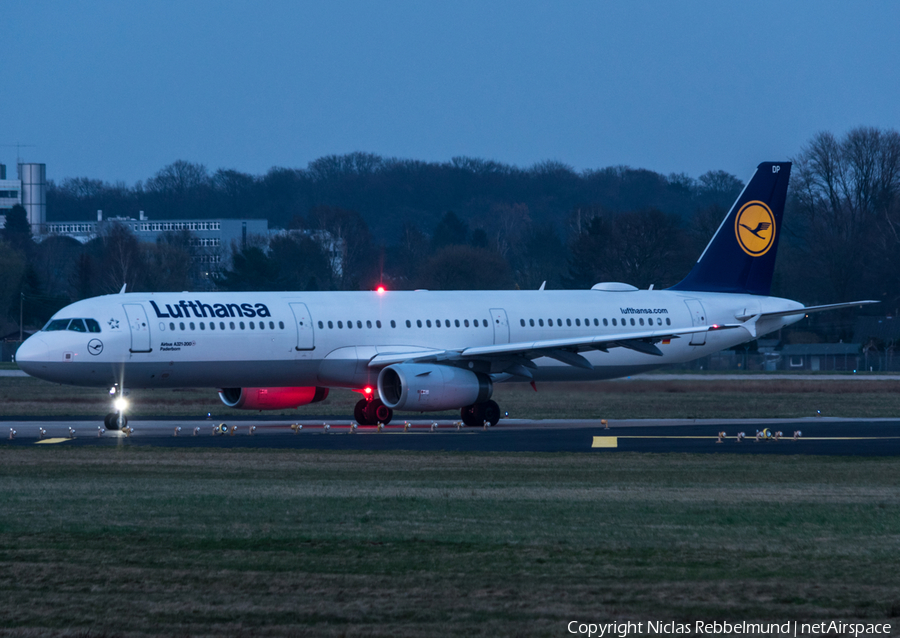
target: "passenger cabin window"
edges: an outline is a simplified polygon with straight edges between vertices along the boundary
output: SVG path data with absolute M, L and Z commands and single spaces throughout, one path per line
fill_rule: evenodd
M 325 328 L 324 327 L 322 320 L 318 321 L 318 327 L 321 329 Z
M 603 320 L 603 324 L 604 326 L 608 326 L 608 321 L 605 317 Z
M 576 326 L 580 326 L 581 324 L 581 322 L 579 318 L 576 318 L 575 321 Z
M 430 328 L 432 327 L 432 323 L 431 320 L 426 320 L 426 327 Z
M 436 320 L 436 327 L 441 327 L 441 320 Z
M 613 318 L 612 321 L 612 325 L 615 326 L 617 325 L 617 321 L 616 318 Z
M 189 326 L 192 331 L 195 330 L 195 326 L 194 322 L 190 322 L 189 325 Z
M 529 323 L 530 327 L 534 327 L 535 325 L 534 319 L 529 319 Z
M 520 319 L 520 325 L 523 327 L 525 327 L 526 324 L 524 319 Z
M 454 321 L 455 325 L 455 327 L 459 328 L 460 326 L 460 322 L 458 319 Z
M 390 322 L 391 328 L 396 328 L 396 324 L 395 320 L 391 320 Z

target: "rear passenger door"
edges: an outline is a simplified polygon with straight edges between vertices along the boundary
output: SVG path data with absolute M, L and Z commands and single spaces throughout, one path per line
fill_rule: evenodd
M 505 344 L 509 343 L 510 336 L 507 315 L 505 309 L 490 309 L 490 313 L 492 318 L 492 322 L 494 335 L 494 344 Z

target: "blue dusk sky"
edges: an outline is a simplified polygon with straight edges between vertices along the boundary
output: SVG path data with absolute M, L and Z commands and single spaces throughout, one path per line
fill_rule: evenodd
M 319 156 L 359 151 L 435 162 L 463 154 L 523 166 L 550 159 L 583 169 L 620 165 L 697 175 L 720 168 L 747 180 L 759 161 L 789 159 L 819 130 L 842 134 L 857 125 L 900 129 L 900 2 L 566 2 L 223 1 L 138 2 L 2 0 L 0 144 L 30 144 L 20 150 L 23 160 L 46 163 L 50 179 L 84 176 L 133 184 L 178 159 L 259 174 L 274 166 L 302 168 Z M 16 148 L 1 146 L 0 163 L 15 164 Z

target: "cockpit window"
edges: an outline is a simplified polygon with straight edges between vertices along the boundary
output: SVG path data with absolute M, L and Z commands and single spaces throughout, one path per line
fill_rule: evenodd
M 58 319 L 50 321 L 44 328 L 43 331 L 52 331 L 65 330 L 70 322 L 70 319 Z
M 72 319 L 67 318 L 52 320 L 45 325 L 42 331 L 54 331 L 69 330 L 77 332 L 101 333 L 101 328 L 98 322 L 93 319 L 84 319 L 78 318 Z

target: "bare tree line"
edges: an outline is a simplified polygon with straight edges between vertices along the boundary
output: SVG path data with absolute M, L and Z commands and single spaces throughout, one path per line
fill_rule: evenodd
M 367 289 L 381 282 L 395 288 L 468 289 L 560 287 L 584 288 L 600 281 L 624 281 L 643 288 L 671 286 L 687 273 L 744 184 L 724 171 L 711 171 L 697 179 L 624 167 L 578 172 L 552 161 L 524 169 L 470 157 L 437 164 L 357 153 L 318 159 L 304 169 L 273 169 L 261 177 L 223 169 L 211 173 L 202 166 L 179 160 L 144 182 L 129 186 L 84 178 L 66 179 L 48 192 L 48 213 L 53 220 L 91 219 L 97 208 L 110 215 L 134 216 L 142 209 L 153 218 L 267 217 L 271 227 L 286 229 L 276 237 L 229 250 L 229 267 L 211 282 L 220 289 Z M 892 130 L 856 128 L 839 138 L 828 132 L 817 133 L 793 158 L 794 168 L 773 293 L 815 304 L 871 297 L 886 302 L 877 312 L 892 312 L 900 306 L 900 134 Z M 58 307 L 75 299 L 116 291 L 126 282 L 131 290 L 181 290 L 198 287 L 196 265 L 191 262 L 190 233 L 168 233 L 155 244 L 140 244 L 126 227 L 113 225 L 105 235 L 85 245 L 58 236 L 35 244 L 11 214 L 0 247 L 0 297 L 7 329 L 18 322 L 18 302 L 23 291 L 35 300 L 26 319 L 35 326 Z

